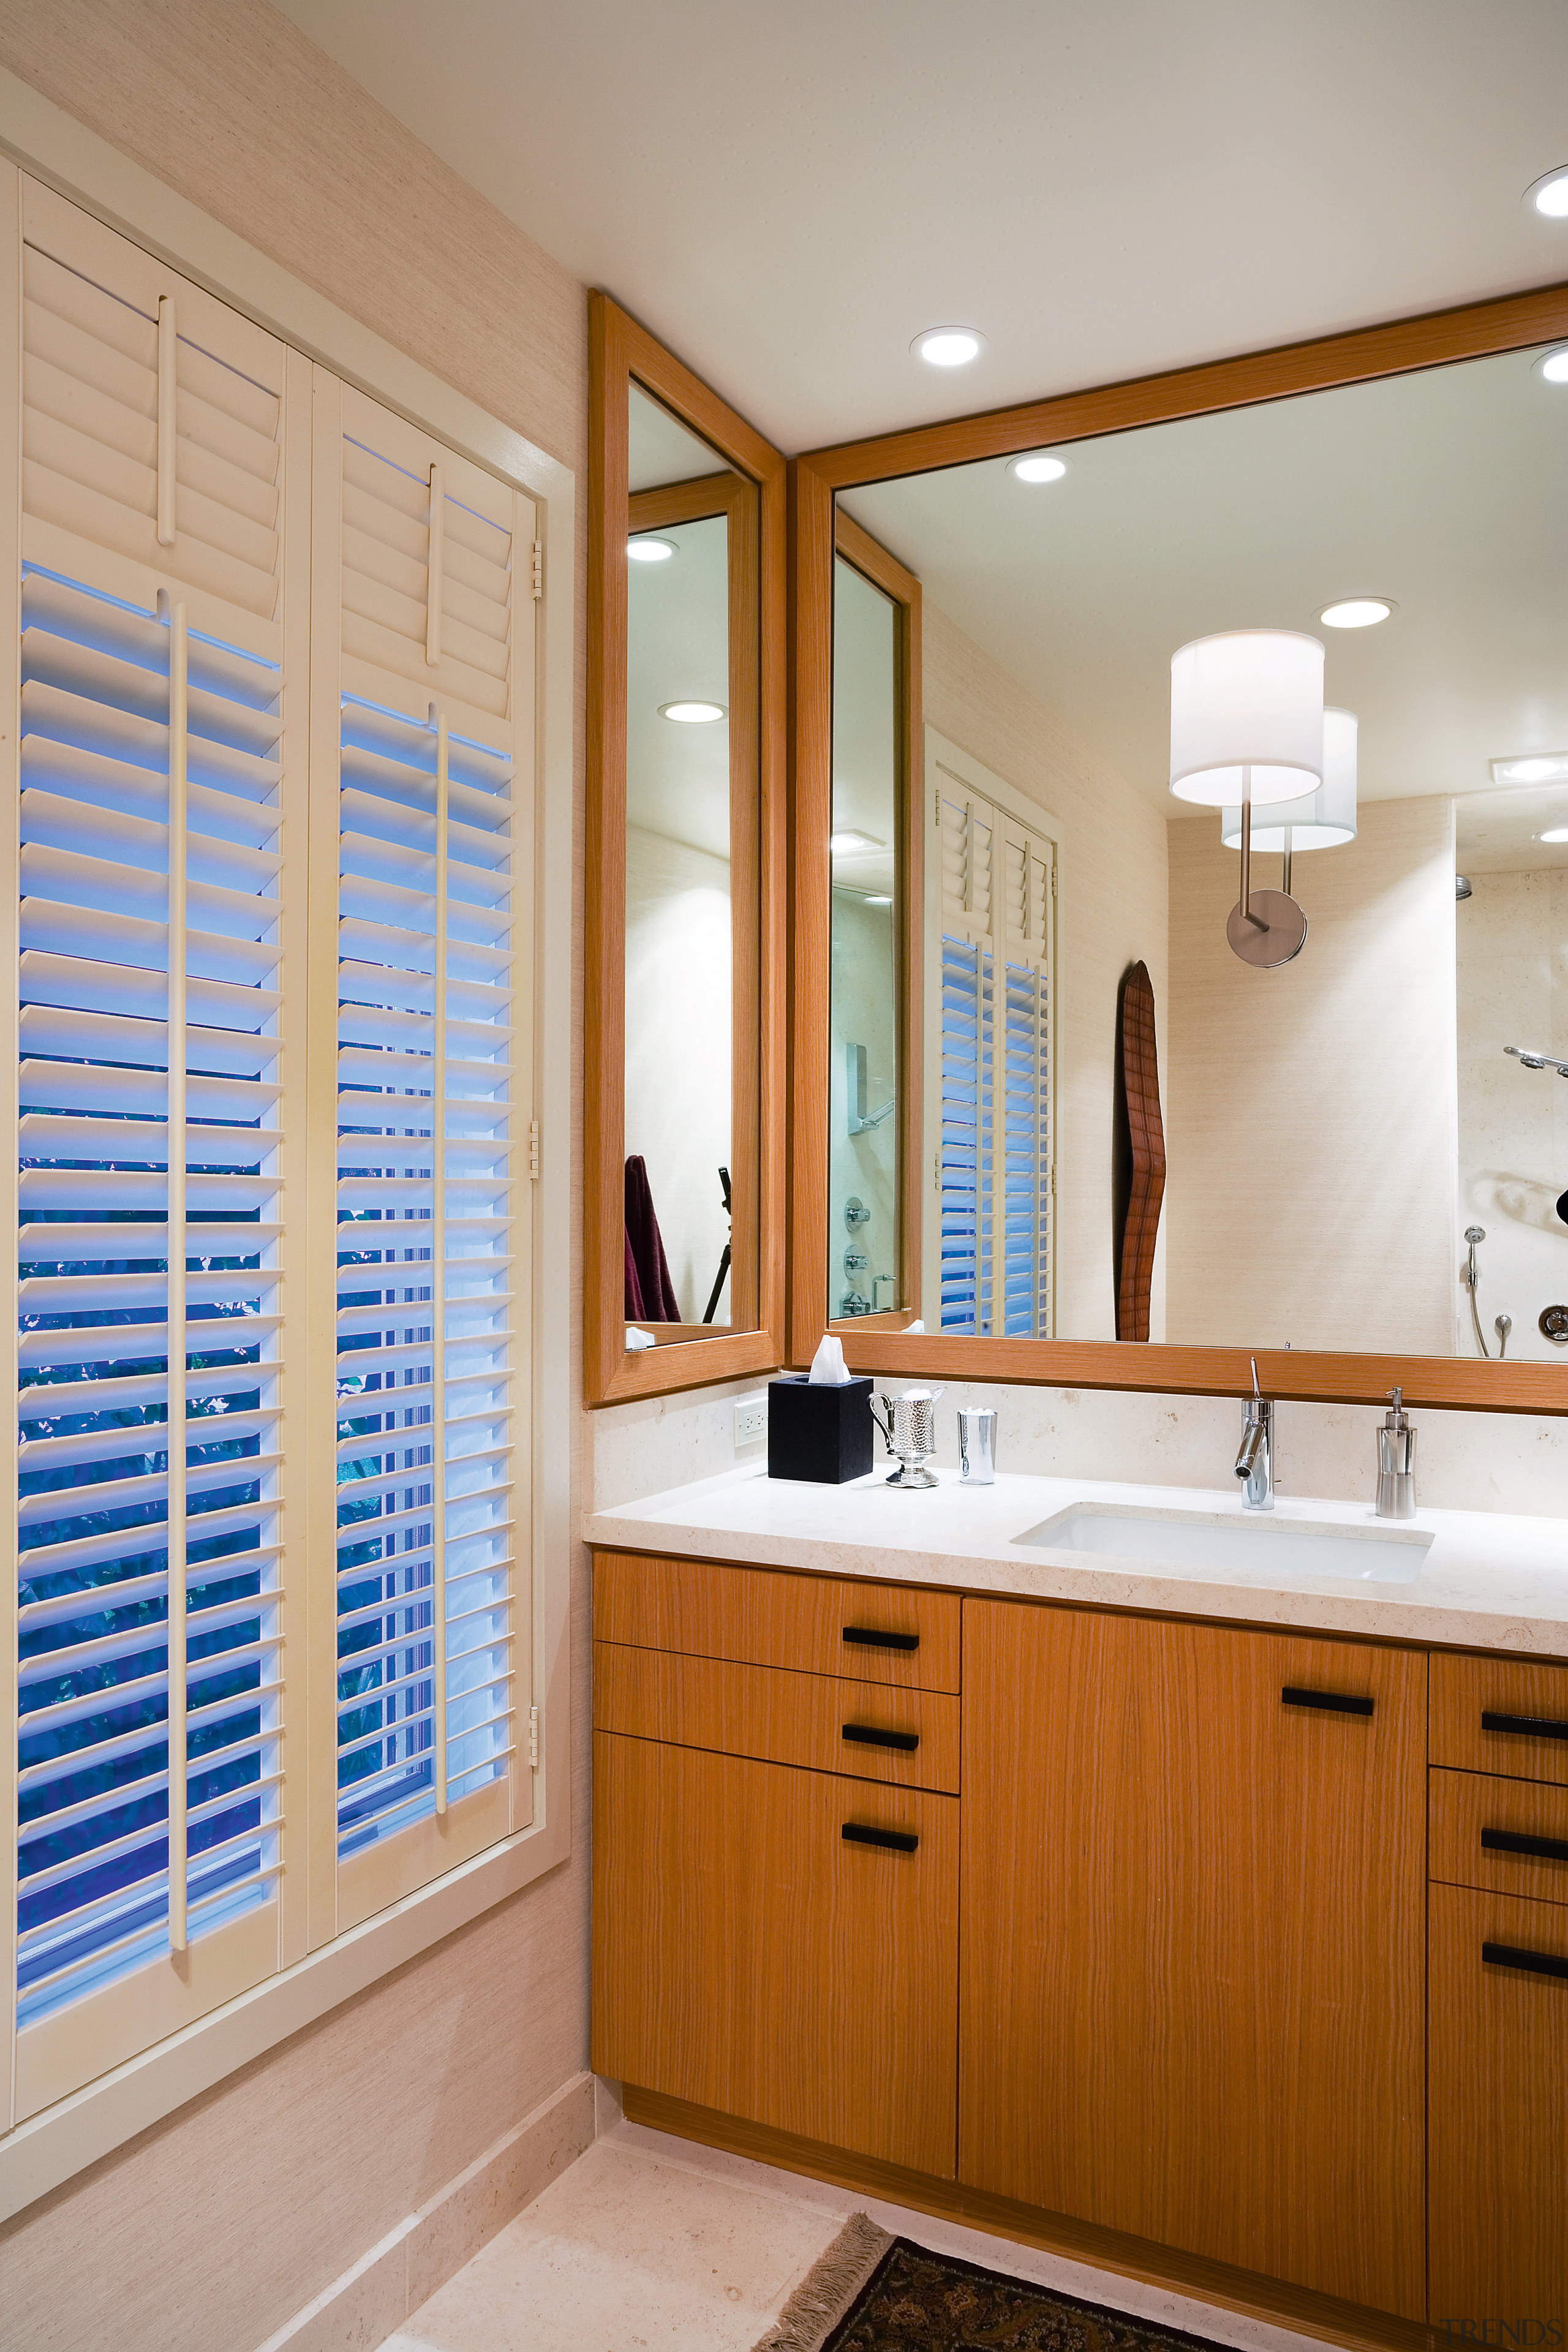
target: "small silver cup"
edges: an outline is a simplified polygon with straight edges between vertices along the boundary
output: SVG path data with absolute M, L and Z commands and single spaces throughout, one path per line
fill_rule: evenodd
M 994 1454 L 997 1412 L 991 1408 L 960 1408 L 957 1414 L 962 1483 L 977 1486 L 994 1484 Z
M 934 1487 L 940 1482 L 924 1465 L 936 1449 L 934 1403 L 942 1392 L 941 1388 L 933 1390 L 914 1389 L 897 1398 L 873 1396 L 868 1401 L 889 1454 L 897 1457 L 900 1467 L 889 1476 L 887 1483 L 906 1487 Z

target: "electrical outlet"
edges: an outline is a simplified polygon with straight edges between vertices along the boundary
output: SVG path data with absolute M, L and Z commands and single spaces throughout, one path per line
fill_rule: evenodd
M 737 1452 L 764 1442 L 767 1433 L 768 1415 L 767 1399 L 765 1393 L 737 1399 L 734 1404 L 734 1445 Z

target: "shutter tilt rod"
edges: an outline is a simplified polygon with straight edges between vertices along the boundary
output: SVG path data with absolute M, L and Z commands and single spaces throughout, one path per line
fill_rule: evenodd
M 430 716 L 437 731 L 436 897 L 434 929 L 431 1298 L 432 1318 L 432 1610 L 434 1669 L 435 1802 L 438 1819 L 447 1811 L 447 1780 L 445 1556 L 445 1149 L 448 754 L 447 724 L 433 703 Z M 432 511 L 438 490 L 439 467 L 432 465 Z
M 429 505 L 426 658 L 427 666 L 435 667 L 441 659 L 441 617 L 444 586 L 444 493 L 441 464 L 432 460 L 429 470 Z
M 175 538 L 176 448 L 176 331 L 174 297 L 166 294 L 159 297 L 157 330 L 157 496 L 156 542 L 161 546 L 173 546 Z
M 169 1944 L 172 1957 L 187 1950 L 187 1735 L 186 1283 L 187 768 L 187 608 L 183 601 L 172 603 L 167 591 L 159 590 L 159 614 L 169 631 L 167 974 L 167 1219 L 166 1399 L 167 1688 Z

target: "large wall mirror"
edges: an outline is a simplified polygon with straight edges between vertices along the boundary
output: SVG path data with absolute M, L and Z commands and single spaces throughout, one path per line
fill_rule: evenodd
M 797 1149 L 794 1350 L 802 1359 L 827 1320 L 863 1370 L 1227 1390 L 1249 1385 L 1251 1355 L 1275 1393 L 1379 1398 L 1395 1380 L 1422 1400 L 1568 1410 L 1568 302 L 1554 292 L 1217 369 L 800 460 L 797 675 L 824 683 L 796 711 L 797 931 L 824 896 L 832 908 L 828 987 L 796 961 L 796 1089 L 820 1094 L 823 1125 Z
M 784 1074 L 781 1020 L 784 460 L 616 306 L 595 296 L 593 317 L 593 445 L 585 1060 L 585 1387 L 593 1402 L 679 1387 L 772 1366 L 782 1353 Z

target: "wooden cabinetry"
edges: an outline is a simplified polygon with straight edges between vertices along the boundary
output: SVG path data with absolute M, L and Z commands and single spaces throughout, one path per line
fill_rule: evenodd
M 1435 2325 L 1493 2344 L 1541 2345 L 1563 2342 L 1568 2324 L 1568 1906 L 1435 1884 L 1431 1889 L 1429 2104 L 1430 2184 L 1430 2315 Z
M 1425 1656 L 1419 1653 L 978 1600 L 965 1605 L 960 2179 L 999 2194 L 1404 2317 L 1424 2317 L 1423 2126 Z
M 595 1922 L 594 2065 L 598 2072 L 775 2128 L 942 2177 L 952 2177 L 956 2072 L 958 1828 L 956 1801 L 601 1732 L 595 1735 Z
M 602 1555 L 595 1560 L 595 1663 L 593 2066 L 629 2084 L 937 2178 L 952 2178 L 956 2146 L 958 1829 L 958 1768 L 959 1602 L 951 1595 L 687 1562 Z
M 1428 2326 L 1521 2348 L 1568 2340 L 1568 1667 L 700 1562 L 605 1553 L 595 1558 L 594 2062 L 649 2119 L 1363 2347 L 1416 2347 Z
M 1492 2343 L 1546 2344 L 1568 2340 L 1568 1670 L 1505 1659 L 1443 1656 L 1432 1660 L 1428 2146 L 1429 2149 L 1430 2315 L 1434 2324 Z

